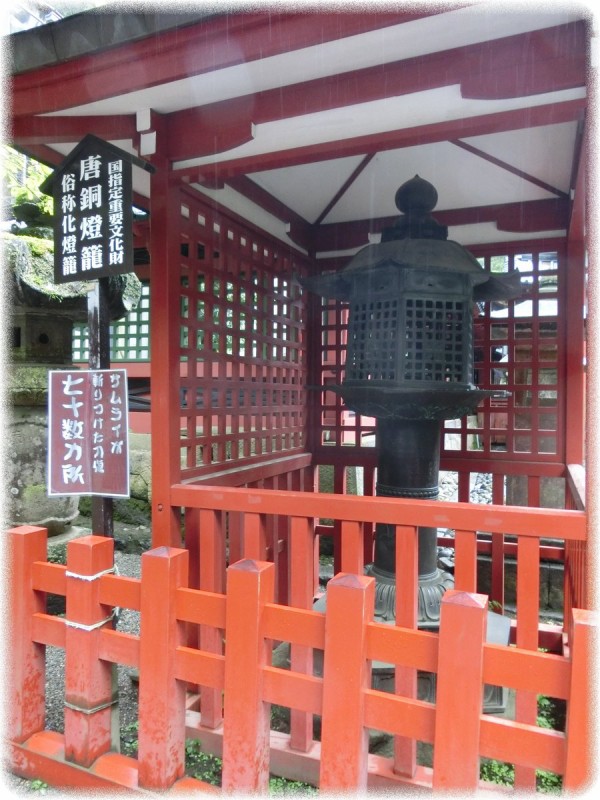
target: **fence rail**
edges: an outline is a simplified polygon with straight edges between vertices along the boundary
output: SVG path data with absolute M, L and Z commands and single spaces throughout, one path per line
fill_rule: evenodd
M 521 602 L 517 604 L 517 627 L 528 627 L 530 641 L 538 628 L 539 606 L 539 573 L 541 553 L 553 547 L 561 552 L 566 544 L 581 545 L 586 540 L 586 516 L 584 511 L 530 508 L 496 505 L 365 497 L 336 494 L 204 486 L 180 484 L 171 488 L 171 505 L 185 508 L 190 521 L 203 514 L 202 535 L 198 523 L 186 525 L 186 545 L 197 553 L 201 534 L 202 547 L 221 554 L 220 558 L 211 556 L 211 564 L 198 567 L 205 578 L 223 585 L 225 570 L 225 535 L 229 549 L 229 563 L 245 558 L 274 561 L 277 569 L 278 599 L 292 605 L 312 603 L 315 586 L 314 564 L 315 534 L 322 530 L 318 521 L 328 518 L 338 539 L 340 553 L 333 570 L 362 574 L 366 563 L 372 560 L 375 523 L 387 523 L 402 528 L 396 542 L 403 543 L 420 526 L 451 530 L 454 535 L 456 588 L 472 592 L 477 590 L 477 556 L 483 545 L 491 551 L 492 565 L 490 599 L 503 608 L 506 582 L 504 564 L 506 547 L 510 547 L 517 563 L 516 592 L 521 585 Z M 212 585 L 204 583 L 201 575 L 198 588 L 213 589 Z M 398 574 L 407 574 L 399 555 Z M 304 587 L 303 599 L 298 599 L 299 585 Z M 289 565 L 294 564 L 293 576 Z M 291 535 L 292 524 L 296 533 Z
M 113 540 L 92 535 L 68 543 L 67 566 L 46 563 L 46 530 L 26 526 L 9 531 L 11 547 L 10 680 L 9 758 L 13 772 L 61 786 L 214 791 L 214 787 L 183 775 L 186 736 L 215 741 L 223 758 L 222 791 L 267 792 L 269 771 L 318 783 L 321 790 L 359 790 L 369 787 L 427 786 L 433 789 L 475 789 L 479 784 L 479 758 L 492 758 L 517 764 L 516 785 L 527 786 L 535 768 L 562 774 L 566 790 L 581 787 L 589 779 L 590 653 L 594 620 L 591 612 L 574 609 L 568 655 L 543 654 L 529 645 L 503 646 L 486 643 L 487 597 L 462 589 L 449 590 L 443 599 L 439 633 L 423 632 L 407 626 L 390 626 L 373 621 L 374 579 L 342 572 L 328 583 L 326 613 L 275 604 L 275 564 L 247 557 L 227 568 L 226 593 L 190 588 L 190 552 L 161 546 L 142 555 L 141 579 L 121 577 L 113 573 Z M 483 684 L 502 685 L 529 699 L 540 693 L 567 701 L 566 731 L 547 730 L 531 722 L 494 718 L 482 713 Z M 114 663 L 139 669 L 139 744 L 137 760 L 118 754 L 113 732 L 118 708 L 113 689 Z M 45 731 L 45 644 L 65 648 L 65 733 Z M 393 694 L 371 688 L 371 662 L 384 661 L 395 665 L 398 678 Z M 395 736 L 395 756 L 387 759 L 368 755 L 368 731 L 371 727 Z M 115 606 L 140 611 L 140 636 L 118 631 L 112 614 Z M 421 671 L 438 674 L 435 705 L 416 699 L 416 674 Z M 292 708 L 292 730 L 287 736 L 269 730 L 270 704 Z M 66 595 L 66 618 L 52 617 L 44 610 L 47 593 Z M 417 766 L 412 754 L 416 740 L 433 745 L 432 767 Z M 290 669 L 272 665 L 272 642 L 290 643 Z M 321 716 L 321 742 L 312 741 L 312 715 Z M 313 673 L 313 652 L 323 651 L 323 676 Z M 307 537 L 306 525 L 295 523 L 293 537 Z M 200 700 L 191 712 L 190 687 Z

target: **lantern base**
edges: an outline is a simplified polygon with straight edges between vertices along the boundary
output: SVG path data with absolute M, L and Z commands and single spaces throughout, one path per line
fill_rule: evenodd
M 341 395 L 347 408 L 361 414 L 381 419 L 435 420 L 452 419 L 474 413 L 480 403 L 486 398 L 505 399 L 510 394 L 501 390 L 484 390 L 473 387 L 454 387 L 446 383 L 428 388 L 405 387 L 401 388 L 369 385 L 350 385 L 346 383 L 342 385 L 327 386 L 327 389 Z
M 419 576 L 418 585 L 418 592 L 417 625 L 419 629 L 428 630 L 435 630 L 439 628 L 441 600 L 446 590 L 454 587 L 454 578 L 450 573 L 437 569 L 432 574 Z M 375 621 L 387 623 L 393 623 L 396 618 L 396 576 L 382 570 L 373 564 L 365 567 L 365 574 L 375 578 Z

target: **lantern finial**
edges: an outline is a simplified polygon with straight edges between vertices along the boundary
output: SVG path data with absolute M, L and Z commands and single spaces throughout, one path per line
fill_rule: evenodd
M 397 208 L 402 212 L 408 214 L 415 213 L 423 216 L 433 210 L 437 203 L 438 199 L 438 193 L 434 186 L 429 182 L 423 179 L 417 174 L 411 179 L 402 184 L 397 191 L 395 197 L 395 203 Z
M 448 230 L 446 226 L 441 225 L 432 217 L 430 213 L 437 203 L 438 195 L 436 188 L 429 182 L 416 174 L 412 179 L 408 180 L 399 187 L 395 195 L 395 205 L 402 213 L 393 226 L 382 230 L 381 242 L 398 241 L 404 239 L 432 239 L 442 241 L 447 239 Z

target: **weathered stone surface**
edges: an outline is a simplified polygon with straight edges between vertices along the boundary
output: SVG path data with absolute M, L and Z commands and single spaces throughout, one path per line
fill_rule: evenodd
M 151 501 L 151 463 L 150 440 L 149 435 L 141 434 L 130 434 L 130 497 L 150 503 Z
M 7 449 L 6 482 L 8 500 L 6 512 L 10 526 L 26 524 L 46 526 L 50 536 L 64 532 L 78 515 L 79 498 L 75 496 L 59 497 L 47 497 L 47 415 L 44 407 L 32 407 L 20 406 L 13 409 L 9 422 L 9 445 Z
M 32 309 L 39 308 L 54 313 L 65 314 L 75 321 L 86 322 L 88 314 L 87 307 L 87 295 L 90 289 L 90 281 L 74 281 L 61 284 L 54 284 L 54 269 L 53 242 L 31 237 L 16 236 L 3 232 L 1 237 L 9 279 L 8 285 L 13 305 L 25 307 Z M 111 320 L 119 319 L 136 306 L 141 295 L 141 283 L 134 273 L 110 276 L 108 293 L 109 311 Z

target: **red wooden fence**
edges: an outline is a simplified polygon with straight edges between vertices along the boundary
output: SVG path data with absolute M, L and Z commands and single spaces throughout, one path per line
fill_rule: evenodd
M 474 789 L 478 786 L 480 756 L 513 763 L 525 772 L 516 781 L 524 786 L 534 768 L 563 774 L 565 789 L 581 788 L 590 777 L 589 737 L 592 613 L 574 609 L 568 655 L 538 652 L 529 628 L 524 626 L 523 642 L 511 647 L 486 644 L 487 598 L 473 592 L 470 566 L 443 599 L 439 634 L 419 631 L 399 618 L 396 627 L 373 622 L 373 580 L 349 571 L 329 581 L 326 613 L 275 604 L 275 565 L 248 557 L 228 567 L 226 593 L 189 588 L 189 551 L 161 546 L 142 555 L 141 580 L 113 574 L 113 540 L 92 535 L 69 542 L 66 566 L 46 563 L 46 530 L 26 526 L 9 531 L 11 549 L 10 670 L 9 760 L 13 772 L 63 786 L 164 790 L 169 789 L 214 791 L 214 787 L 184 776 L 184 740 L 191 735 L 217 743 L 223 757 L 222 790 L 267 792 L 269 771 L 319 784 L 321 790 L 359 790 L 365 787 L 422 786 L 437 789 Z M 481 714 L 483 684 L 506 686 L 527 698 L 542 694 L 567 701 L 566 733 L 535 726 L 535 721 L 512 721 Z M 118 709 L 110 680 L 113 663 L 139 668 L 139 748 L 137 760 L 116 752 L 111 723 Z M 65 733 L 44 730 L 45 644 L 65 648 Z M 269 704 L 290 707 L 303 727 L 287 736 L 269 731 Z M 371 661 L 395 664 L 400 677 L 394 694 L 371 689 Z M 367 729 L 385 730 L 396 737 L 396 757 L 389 759 L 368 755 Z M 437 673 L 436 704 L 416 700 L 410 677 L 418 671 Z M 114 607 L 138 610 L 141 619 L 139 637 L 114 628 Z M 433 766 L 425 769 L 407 757 L 407 743 L 417 741 L 434 744 Z M 272 642 L 289 642 L 292 649 L 291 670 L 271 666 Z M 45 614 L 45 592 L 67 596 L 66 618 Z M 398 527 L 403 556 L 416 553 L 416 534 L 408 527 Z M 322 716 L 321 743 L 300 735 L 313 715 Z M 189 711 L 191 686 L 208 692 L 207 710 Z M 190 644 L 189 627 L 212 632 L 208 647 Z M 314 650 L 324 651 L 324 678 L 313 674 L 310 658 Z M 290 537 L 308 545 L 308 527 L 296 517 Z M 467 563 L 473 561 L 474 535 L 467 529 L 462 537 Z M 249 550 L 263 546 L 251 524 L 245 546 Z M 526 560 L 537 544 L 535 535 L 522 537 Z M 347 560 L 357 567 L 363 548 L 353 547 Z M 223 697 L 223 725 L 216 718 L 215 697 Z M 358 538 L 356 526 L 348 526 L 342 535 Z M 215 643 L 225 637 L 225 655 Z

